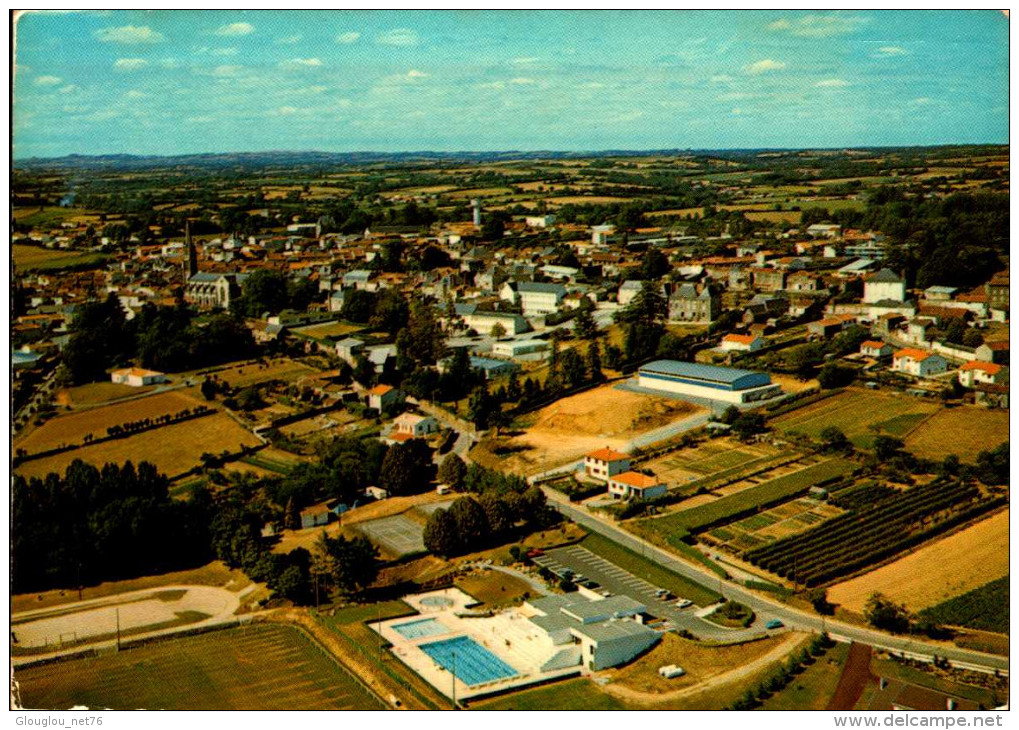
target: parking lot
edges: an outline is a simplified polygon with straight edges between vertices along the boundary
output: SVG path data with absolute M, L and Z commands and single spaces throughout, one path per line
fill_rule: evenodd
M 769 617 L 758 616 L 749 629 L 732 629 L 720 626 L 697 616 L 699 609 L 695 604 L 681 610 L 675 604 L 680 597 L 674 596 L 662 601 L 656 594 L 658 587 L 602 558 L 585 548 L 576 545 L 547 550 L 545 554 L 531 559 L 534 563 L 560 576 L 564 570 L 572 571 L 574 575 L 582 575 L 600 585 L 599 590 L 606 590 L 615 595 L 626 595 L 646 605 L 649 614 L 664 619 L 676 629 L 688 631 L 699 639 L 709 639 L 717 641 L 738 641 L 764 632 L 764 623 Z

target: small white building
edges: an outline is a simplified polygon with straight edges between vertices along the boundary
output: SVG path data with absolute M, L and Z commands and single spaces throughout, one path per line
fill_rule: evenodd
M 806 232 L 811 238 L 836 238 L 840 236 L 842 232 L 842 226 L 835 224 L 825 224 L 814 224 L 807 227 Z
M 722 338 L 719 348 L 724 351 L 732 351 L 751 352 L 759 350 L 766 346 L 767 342 L 765 338 L 754 335 L 728 334 Z
M 433 417 L 410 413 L 404 413 L 394 419 L 392 433 L 406 434 L 413 438 L 422 438 L 439 431 L 439 424 Z
M 381 411 L 387 407 L 399 403 L 402 397 L 400 391 L 392 386 L 384 384 L 379 384 L 370 389 L 366 393 L 366 403 L 368 407 Z
M 549 344 L 546 340 L 534 339 L 528 339 L 524 340 L 514 340 L 498 342 L 493 343 L 491 352 L 494 356 L 510 358 L 520 357 L 519 356 L 545 352 L 549 350 Z
M 903 372 L 918 377 L 927 377 L 948 371 L 948 363 L 946 359 L 933 353 L 913 348 L 905 348 L 894 353 L 892 369 L 899 372 Z
M 337 356 L 351 365 L 355 364 L 357 356 L 364 352 L 365 342 L 355 338 L 345 338 L 336 342 L 335 349 Z
M 111 371 L 111 382 L 118 384 L 122 384 L 134 387 L 140 387 L 169 382 L 169 378 L 163 373 L 156 371 L 139 368 L 126 368 Z
M 626 280 L 620 286 L 617 292 L 617 301 L 620 306 L 627 306 L 636 296 L 641 290 L 643 285 L 643 281 L 637 280 Z
M 525 222 L 528 227 L 535 228 L 546 228 L 552 225 L 556 222 L 556 216 L 552 214 L 546 214 L 548 215 L 536 216 L 529 216 L 525 217 Z
M 971 361 L 964 364 L 958 371 L 958 380 L 964 387 L 971 388 L 977 385 L 993 385 L 1008 383 L 1008 368 L 999 364 L 977 361 Z
M 666 495 L 667 490 L 666 485 L 661 483 L 656 476 L 647 475 L 636 471 L 627 471 L 608 478 L 608 494 L 615 499 L 651 499 Z
M 906 281 L 889 269 L 885 268 L 864 278 L 864 290 L 863 303 L 870 304 L 885 301 L 904 302 L 906 297 Z
M 605 481 L 618 474 L 629 471 L 630 467 L 630 456 L 606 447 L 585 455 L 584 470 L 587 476 Z
M 869 340 L 861 343 L 860 352 L 863 356 L 879 359 L 883 359 L 892 355 L 894 350 L 891 346 L 883 342 L 875 340 Z

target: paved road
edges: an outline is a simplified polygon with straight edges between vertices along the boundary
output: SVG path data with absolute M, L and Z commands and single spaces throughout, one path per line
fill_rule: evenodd
M 934 655 L 948 658 L 955 666 L 982 671 L 997 671 L 1008 674 L 1009 658 L 959 648 L 951 645 L 926 642 L 908 637 L 899 637 L 874 630 L 821 617 L 809 612 L 793 608 L 773 599 L 762 596 L 730 581 L 719 583 L 717 576 L 698 566 L 686 562 L 648 542 L 600 518 L 596 518 L 583 509 L 565 502 L 550 490 L 546 490 L 550 504 L 571 520 L 624 546 L 642 553 L 648 559 L 685 577 L 713 587 L 728 598 L 746 604 L 758 614 L 775 616 L 792 628 L 817 632 L 828 631 L 834 638 L 863 643 L 918 659 L 930 661 Z
M 693 605 L 685 609 L 678 608 L 675 604 L 678 597 L 664 602 L 654 594 L 658 587 L 582 547 L 574 546 L 546 550 L 546 555 L 535 559 L 534 563 L 543 564 L 555 573 L 556 567 L 566 567 L 579 574 L 595 581 L 616 595 L 626 595 L 646 605 L 651 615 L 667 619 L 675 628 L 687 630 L 698 638 L 722 642 L 732 642 L 746 640 L 768 632 L 762 627 L 773 615 L 758 616 L 749 629 L 730 629 L 706 620 L 697 616 L 699 606 Z

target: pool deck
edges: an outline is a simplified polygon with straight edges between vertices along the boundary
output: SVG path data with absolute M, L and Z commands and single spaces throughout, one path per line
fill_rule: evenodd
M 549 648 L 520 611 L 508 610 L 491 615 L 470 610 L 479 602 L 458 588 L 446 589 L 404 597 L 404 601 L 420 612 L 421 616 L 400 618 L 368 623 L 369 627 L 391 644 L 393 653 L 446 697 L 460 699 L 470 699 L 523 687 L 535 683 L 573 676 L 582 672 L 580 665 L 549 671 L 541 671 L 540 666 L 549 656 Z M 472 685 L 467 684 L 442 667 L 420 647 L 424 645 L 461 636 L 467 637 L 517 671 L 515 676 Z M 449 631 L 408 639 L 394 627 L 425 619 L 433 619 Z

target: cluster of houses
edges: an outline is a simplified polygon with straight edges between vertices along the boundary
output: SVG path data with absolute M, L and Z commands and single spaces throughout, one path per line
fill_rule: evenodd
M 667 485 L 663 483 L 655 476 L 631 469 L 631 457 L 627 454 L 606 447 L 585 455 L 582 478 L 606 483 L 608 495 L 615 499 L 623 500 L 636 499 L 652 499 L 665 495 L 667 491 Z

